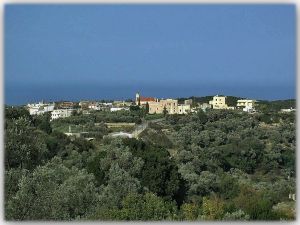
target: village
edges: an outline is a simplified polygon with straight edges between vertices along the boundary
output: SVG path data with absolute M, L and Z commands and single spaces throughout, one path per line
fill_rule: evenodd
M 258 101 L 253 99 L 238 99 L 236 106 L 229 106 L 227 103 L 227 96 L 219 95 L 215 95 L 209 102 L 200 104 L 201 103 L 196 103 L 191 99 L 186 99 L 181 105 L 177 99 L 166 98 L 168 99 L 160 99 L 153 97 L 145 97 L 140 95 L 140 93 L 136 93 L 135 100 L 117 101 L 82 101 L 78 102 L 64 101 L 48 103 L 42 101 L 38 103 L 29 103 L 26 107 L 31 115 L 39 115 L 47 112 L 51 112 L 51 121 L 60 118 L 65 118 L 70 116 L 76 112 L 81 112 L 84 114 L 88 114 L 92 111 L 104 111 L 113 112 L 123 110 L 129 110 L 133 106 L 146 109 L 148 114 L 186 114 L 196 112 L 200 110 L 206 111 L 207 109 L 226 110 L 237 110 L 252 113 L 256 113 L 256 106 Z M 282 109 L 282 112 L 287 112 L 292 111 L 295 109 Z

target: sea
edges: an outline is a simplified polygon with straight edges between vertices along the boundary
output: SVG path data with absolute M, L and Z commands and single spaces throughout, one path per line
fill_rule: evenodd
M 120 100 L 135 99 L 135 95 L 138 91 L 142 97 L 143 96 L 161 98 L 187 98 L 193 96 L 201 97 L 202 96 L 222 95 L 242 97 L 244 98 L 260 100 L 274 100 L 295 99 L 296 95 L 296 87 L 264 86 L 233 86 L 214 86 L 202 84 L 197 84 L 187 83 L 179 85 L 167 85 L 158 83 L 157 85 L 141 85 L 103 84 L 84 84 L 79 84 L 39 85 L 21 84 L 15 85 L 11 84 L 4 87 L 4 101 L 6 105 L 23 105 L 36 102 L 43 101 L 47 102 L 58 101 L 103 100 Z

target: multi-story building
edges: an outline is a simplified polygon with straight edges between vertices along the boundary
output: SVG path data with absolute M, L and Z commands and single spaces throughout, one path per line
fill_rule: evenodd
M 192 99 L 188 99 L 184 101 L 184 105 L 192 105 L 193 101 Z
M 187 104 L 178 104 L 178 100 L 170 99 L 161 99 L 163 100 L 158 100 L 154 102 L 149 102 L 149 114 L 162 114 L 165 112 L 168 114 L 186 114 L 190 112 L 191 110 L 191 105 Z
M 65 109 L 70 109 L 74 108 L 75 104 L 74 102 L 64 101 L 60 101 L 62 102 L 57 102 L 56 104 L 56 108 Z
M 54 103 L 44 103 L 42 100 L 42 102 L 30 104 L 27 104 L 27 108 L 31 116 L 32 115 L 39 115 L 44 113 L 53 111 L 54 109 Z
M 177 114 L 189 114 L 187 113 L 191 112 L 191 104 L 180 104 L 178 105 Z
M 255 108 L 255 105 L 257 101 L 255 100 L 243 99 L 239 99 L 241 100 L 237 100 L 237 107 L 243 108 L 247 106 L 253 108 Z
M 60 118 L 65 118 L 71 116 L 74 110 L 75 109 L 55 109 L 57 110 L 53 110 L 51 114 L 51 120 L 57 119 Z
M 237 101 L 237 108 L 240 109 L 241 109 L 246 112 L 254 112 L 255 110 L 255 106 L 257 101 L 255 100 L 243 99 L 241 99 Z
M 89 108 L 90 102 L 91 101 L 81 101 L 80 100 L 79 105 L 83 111 L 84 110 L 85 110 Z
M 88 109 L 95 110 L 101 110 L 101 108 L 102 108 L 100 104 L 96 102 L 93 102 L 88 105 Z
M 210 106 L 211 105 L 213 109 L 227 109 L 229 108 L 227 104 L 226 103 L 226 96 L 221 96 L 217 95 L 213 97 L 213 100 L 209 101 Z
M 159 101 L 158 100 L 154 102 L 148 102 L 149 106 L 149 114 L 155 114 L 153 113 L 160 114 L 164 113 L 164 110 L 166 110 L 166 113 L 169 114 L 175 114 L 177 113 L 178 105 L 178 100 L 168 99 L 163 99 Z

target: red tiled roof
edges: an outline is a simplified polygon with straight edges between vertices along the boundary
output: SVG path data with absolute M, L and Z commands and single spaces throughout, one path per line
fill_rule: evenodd
M 140 96 L 140 101 L 144 101 L 148 102 L 155 101 L 155 98 L 151 97 L 144 97 Z

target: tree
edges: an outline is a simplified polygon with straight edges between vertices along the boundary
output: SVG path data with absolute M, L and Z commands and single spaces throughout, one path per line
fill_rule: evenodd
M 205 197 L 203 198 L 202 209 L 202 214 L 201 219 L 208 220 L 220 220 L 223 218 L 224 212 L 224 208 L 223 210 L 224 204 L 223 200 L 219 198 L 215 195 L 214 195 L 209 198 Z
M 146 114 L 150 113 L 149 112 L 149 103 L 147 101 L 145 109 Z
M 131 151 L 136 157 L 140 157 L 144 162 L 141 172 L 139 177 L 142 185 L 148 188 L 151 192 L 155 193 L 159 196 L 163 196 L 170 199 L 174 199 L 176 195 L 178 199 L 182 197 L 177 196 L 178 192 L 183 184 L 180 182 L 181 178 L 176 165 L 174 161 L 170 160 L 169 154 L 166 149 L 151 145 L 150 143 L 144 143 L 146 142 L 130 139 L 126 139 L 128 140 L 124 140 L 124 143 L 129 146 Z
M 104 169 L 101 166 L 101 160 L 106 157 L 106 154 L 108 154 L 104 151 L 96 151 L 88 158 L 87 167 L 87 171 L 95 176 L 95 180 L 96 180 L 98 186 L 99 186 L 106 183 L 107 182 Z
M 92 211 L 96 203 L 98 197 L 95 189 L 93 176 L 88 174 L 83 170 L 79 170 L 74 167 L 69 169 L 62 165 L 62 159 L 55 157 L 44 166 L 38 167 L 30 174 L 22 178 L 19 183 L 19 189 L 13 197 L 8 201 L 5 214 L 7 220 L 67 220 L 84 217 L 88 211 Z
M 176 207 L 173 203 L 165 201 L 161 198 L 152 193 L 139 194 L 135 193 L 130 193 L 123 198 L 120 210 L 116 208 L 114 209 L 101 209 L 97 210 L 89 219 L 114 220 L 121 220 L 138 221 L 136 220 L 149 221 L 173 220 L 176 219 Z
M 33 119 L 33 122 L 34 126 L 43 131 L 47 133 L 48 134 L 50 134 L 52 132 L 52 128 L 50 123 L 51 113 L 43 113 L 45 114 L 35 116 Z
M 219 177 L 219 192 L 222 197 L 226 200 L 233 199 L 239 192 L 239 187 L 237 179 L 233 177 L 226 173 L 220 176 Z
M 32 120 L 32 117 L 29 112 L 25 107 L 12 107 L 6 106 L 5 109 L 5 118 L 6 120 L 10 120 L 22 118 L 25 118 L 30 121 Z
M 12 120 L 7 122 L 7 126 L 5 132 L 5 148 L 6 152 L 5 156 L 6 168 L 19 167 L 31 170 L 36 166 L 42 164 L 46 159 L 48 152 L 45 141 L 45 137 L 44 134 L 32 127 L 30 122 L 28 119 L 21 117 L 21 118 Z
M 21 179 L 29 174 L 29 171 L 24 169 L 16 168 L 11 168 L 10 170 L 6 170 L 5 173 L 5 185 L 4 189 L 5 197 L 5 208 L 7 208 L 7 205 L 9 201 L 13 198 L 18 191 L 19 189 L 19 183 Z
M 111 167 L 108 173 L 108 179 L 107 184 L 106 186 L 102 186 L 102 190 L 100 195 L 100 199 L 99 208 L 103 208 L 102 207 L 110 209 L 119 208 L 121 207 L 121 203 L 122 199 L 130 193 L 139 193 L 141 190 L 141 186 L 139 180 L 131 176 L 128 172 L 121 168 L 119 166 L 116 162 Z
M 279 218 L 285 220 L 295 220 L 296 217 L 295 202 L 291 201 L 289 202 L 281 202 L 274 206 L 273 209 L 274 213 L 276 213 Z
M 275 214 L 272 210 L 272 204 L 270 200 L 264 197 L 262 192 L 257 191 L 250 187 L 245 185 L 241 185 L 241 191 L 238 196 L 234 199 L 235 204 L 247 214 L 249 215 L 251 220 L 271 220 L 278 219 Z
M 163 114 L 165 117 L 168 112 L 166 108 L 166 106 L 164 106 L 163 110 Z
M 184 203 L 181 207 L 180 209 L 181 219 L 184 220 L 192 221 L 197 220 L 199 213 L 199 206 L 197 204 L 193 203 Z

